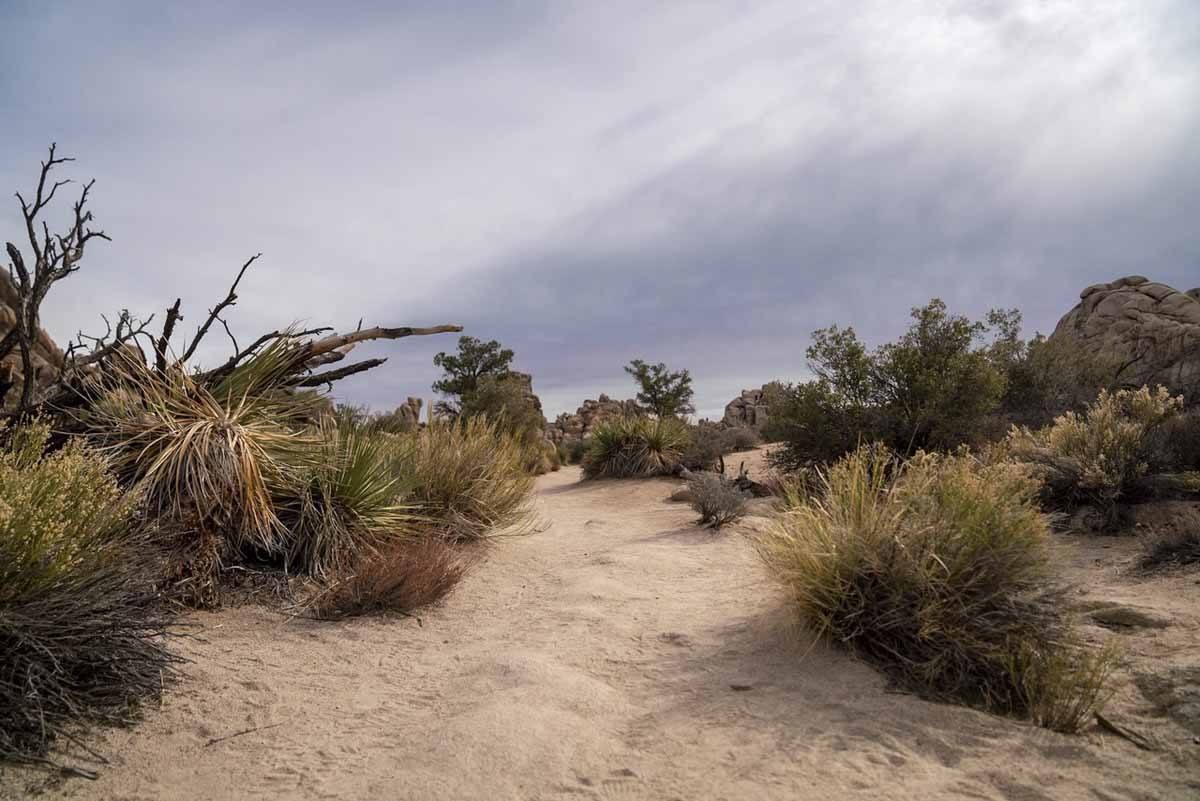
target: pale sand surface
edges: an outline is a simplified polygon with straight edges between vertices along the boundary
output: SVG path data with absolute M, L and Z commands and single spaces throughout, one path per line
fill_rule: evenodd
M 664 481 L 578 483 L 577 468 L 539 478 L 539 507 L 548 527 L 533 535 L 502 540 L 446 602 L 416 620 L 394 617 L 327 623 L 293 620 L 253 607 L 196 615 L 197 638 L 182 642 L 187 675 L 135 729 L 101 732 L 93 745 L 112 760 L 95 782 L 10 771 L 0 796 L 20 797 L 37 788 L 44 798 L 101 799 L 730 799 L 1088 799 L 1092 800 L 1200 798 L 1200 745 L 1191 745 L 1189 732 L 1159 715 L 1137 719 L 1164 737 L 1165 750 L 1146 754 L 1123 740 L 1096 733 L 1071 738 L 970 710 L 891 693 L 873 669 L 792 633 L 748 541 L 755 519 L 717 535 L 696 528 L 687 506 L 662 502 L 675 483 Z M 1165 633 L 1132 634 L 1137 659 L 1196 660 L 1196 576 L 1167 580 L 1179 622 Z M 1125 685 L 1114 709 L 1133 716 L 1146 706 Z M 1073 570 L 1108 570 L 1084 553 Z M 260 730 L 208 745 L 209 740 L 254 727 Z

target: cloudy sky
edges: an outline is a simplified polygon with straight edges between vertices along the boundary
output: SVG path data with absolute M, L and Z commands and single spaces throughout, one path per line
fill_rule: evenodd
M 692 369 L 701 413 L 715 414 L 740 388 L 803 375 L 809 331 L 835 322 L 854 325 L 872 343 L 898 335 L 911 307 L 939 295 L 958 311 L 976 316 L 992 306 L 1020 306 L 1030 330 L 1049 330 L 1086 285 L 1136 272 L 1186 289 L 1200 284 L 1200 4 L 1192 0 L 793 0 L 789 2 L 259 3 L 65 3 L 0 0 L 0 187 L 29 188 L 48 142 L 79 159 L 65 175 L 97 179 L 93 209 L 114 242 L 91 249 L 82 272 L 57 286 L 44 308 L 45 324 L 61 341 L 122 306 L 146 315 L 182 296 L 187 328 L 197 324 L 248 255 L 265 254 L 248 275 L 230 323 L 244 338 L 298 320 L 339 325 L 462 323 L 470 334 L 509 344 L 552 415 L 602 391 L 622 398 L 633 391 L 620 366 L 635 356 Z M 363 353 L 390 357 L 386 366 L 337 385 L 348 400 L 388 409 L 407 395 L 430 396 L 433 354 L 455 344 L 446 336 L 375 345 Z M 18 237 L 16 200 L 0 218 L 0 237 Z M 205 357 L 216 360 L 227 345 L 215 336 Z

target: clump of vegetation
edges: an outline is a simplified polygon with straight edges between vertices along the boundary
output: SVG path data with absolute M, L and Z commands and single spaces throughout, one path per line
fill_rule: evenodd
M 689 445 L 690 437 L 686 424 L 676 418 L 625 417 L 606 420 L 593 430 L 582 462 L 584 478 L 626 478 L 659 476 L 672 474 L 678 466 L 684 449 Z
M 275 492 L 278 514 L 286 532 L 286 547 L 289 564 L 309 575 L 323 577 L 339 574 L 349 568 L 355 561 L 413 535 L 418 519 L 410 505 L 401 500 L 408 491 L 394 468 L 393 447 L 385 436 L 372 435 L 360 428 L 326 418 L 316 426 L 316 442 L 296 470 L 292 482 L 278 487 Z
M 1073 505 L 1081 502 L 1093 505 L 1111 521 L 1115 515 L 1118 503 L 1132 492 L 1139 481 L 1149 474 L 1153 462 L 1161 460 L 1161 440 L 1156 435 L 1181 410 L 1182 398 L 1173 396 L 1162 386 L 1154 390 L 1144 387 L 1138 390 L 1101 391 L 1097 399 L 1080 414 L 1069 412 L 1057 418 L 1051 426 L 1035 432 L 1025 428 L 1014 428 L 1006 442 L 1006 449 L 1017 458 L 1036 464 L 1045 484 L 1047 494 L 1052 501 Z
M 709 471 L 717 469 L 722 457 L 731 453 L 750 450 L 762 443 L 754 429 L 746 427 L 734 427 L 724 428 L 708 423 L 702 422 L 698 425 L 690 428 L 690 441 L 680 457 L 680 463 L 689 470 L 698 471 Z
M 587 451 L 588 443 L 581 439 L 576 439 L 568 441 L 560 442 L 557 447 L 561 464 L 574 465 L 581 463 Z
M 274 553 L 284 552 L 288 533 L 278 517 L 273 489 L 295 484 L 294 466 L 311 460 L 313 440 L 287 421 L 295 423 L 303 417 L 304 398 L 292 394 L 213 391 L 179 370 L 160 374 L 131 359 L 126 359 L 106 390 L 93 401 L 81 417 L 91 440 L 109 457 L 124 483 L 137 486 L 145 497 L 150 515 L 178 536 L 177 562 L 173 569 L 183 594 L 198 605 L 215 603 L 215 579 L 222 560 L 238 552 L 253 549 Z
M 414 541 L 396 543 L 385 549 L 368 553 L 347 573 L 321 592 L 308 607 L 315 616 L 327 619 L 336 619 L 384 611 L 408 613 L 441 600 L 462 580 L 472 564 L 470 557 L 459 548 L 436 538 L 425 538 Z
M 443 539 L 454 542 L 477 541 L 495 532 L 520 530 L 530 522 L 532 515 L 530 499 L 534 479 L 526 469 L 524 446 L 518 439 L 500 429 L 497 423 L 480 417 L 457 423 L 440 423 L 429 426 L 416 434 L 396 441 L 393 463 L 403 485 L 410 488 L 407 499 Z
M 711 525 L 714 529 L 718 529 L 741 518 L 745 510 L 745 505 L 750 496 L 741 490 L 725 476 L 709 472 L 700 472 L 692 475 L 687 482 L 691 506 L 700 515 L 699 524 L 704 525 Z
M 1044 588 L 1050 580 L 1046 521 L 1035 504 L 1037 482 L 1024 467 L 1011 463 L 984 464 L 969 455 L 919 454 L 904 464 L 888 448 L 862 446 L 827 470 L 818 493 L 798 501 L 759 542 L 759 551 L 804 618 L 821 635 L 850 648 L 901 683 L 938 697 L 955 698 L 999 712 L 1029 717 L 1047 728 L 1076 731 L 1105 696 L 1104 683 L 1115 659 L 1111 651 L 1089 652 L 1079 645 Z
M 1200 565 L 1200 531 L 1189 531 L 1160 538 L 1151 543 L 1147 548 L 1140 562 L 1140 567 L 1145 571 Z
M 439 352 L 434 358 L 434 365 L 443 369 L 443 377 L 433 384 L 434 391 L 446 396 L 446 400 L 437 402 L 437 411 L 445 417 L 456 418 L 470 405 L 472 396 L 479 391 L 481 379 L 502 380 L 510 375 L 514 352 L 494 340 L 484 342 L 474 337 L 463 336 L 459 338 L 457 353 Z
M 992 310 L 984 323 L 949 313 L 944 302 L 934 298 L 926 306 L 912 310 L 913 323 L 900 339 L 869 351 L 852 328 L 832 327 L 816 331 L 806 357 L 815 380 L 797 384 L 771 384 L 765 396 L 770 411 L 766 437 L 782 443 L 772 461 L 785 471 L 828 464 L 865 442 L 881 442 L 901 454 L 910 455 L 919 450 L 949 452 L 962 445 L 976 446 L 1002 438 L 1013 424 L 1041 427 L 1066 411 L 1081 409 L 1100 389 L 1116 385 L 1120 371 L 1119 365 L 1081 355 L 1076 347 L 1037 336 L 1027 341 L 1020 339 L 1020 314 L 1015 310 Z
M 651 365 L 640 359 L 634 359 L 623 369 L 631 375 L 638 386 L 637 401 L 645 410 L 660 418 L 685 416 L 694 412 L 692 381 L 689 370 L 672 371 L 663 363 Z
M 136 533 L 136 496 L 123 492 L 101 456 L 76 440 L 45 456 L 50 426 L 37 423 L 2 432 L 7 441 L 0 458 L 0 758 L 48 763 L 47 753 L 58 736 L 69 737 L 81 723 L 124 724 L 135 718 L 141 702 L 159 697 L 164 676 L 171 676 L 173 660 L 161 643 L 170 621 L 156 591 L 152 552 Z

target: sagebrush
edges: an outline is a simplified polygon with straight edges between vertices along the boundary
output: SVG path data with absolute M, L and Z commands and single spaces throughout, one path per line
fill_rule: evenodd
M 741 490 L 725 476 L 709 472 L 700 472 L 692 475 L 688 481 L 692 508 L 700 515 L 699 524 L 710 525 L 716 529 L 740 519 L 744 512 L 746 504 L 750 497 L 748 493 Z

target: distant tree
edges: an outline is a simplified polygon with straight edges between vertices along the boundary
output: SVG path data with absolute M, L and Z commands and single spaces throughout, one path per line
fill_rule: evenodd
M 694 407 L 691 402 L 693 395 L 692 380 L 688 369 L 671 372 L 663 362 L 651 366 L 640 359 L 634 359 L 623 369 L 634 378 L 640 389 L 636 396 L 639 403 L 659 418 L 685 415 L 694 412 Z
M 484 342 L 471 336 L 463 336 L 459 338 L 457 355 L 441 352 L 434 357 L 434 364 L 444 370 L 444 376 L 432 385 L 434 391 L 447 396 L 447 400 L 437 402 L 437 409 L 440 413 L 456 417 L 461 413 L 464 400 L 478 389 L 480 379 L 486 376 L 501 378 L 508 376 L 514 353 L 511 349 L 503 348 L 499 342 L 494 340 Z
M 485 417 L 499 424 L 502 429 L 525 441 L 541 440 L 545 424 L 545 419 L 536 398 L 530 393 L 520 374 L 510 373 L 505 376 L 484 375 L 480 378 L 475 389 L 463 396 L 460 411 L 461 418 Z

